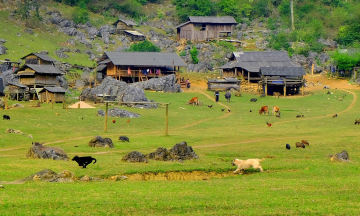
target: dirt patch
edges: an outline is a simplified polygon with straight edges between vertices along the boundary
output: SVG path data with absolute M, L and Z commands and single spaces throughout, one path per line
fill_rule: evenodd
M 239 174 L 235 174 L 231 171 L 226 172 L 222 173 L 213 172 L 197 171 L 191 171 L 189 172 L 176 172 L 154 173 L 140 173 L 130 174 L 124 175 L 129 179 L 127 180 L 142 181 L 164 180 L 171 180 L 169 181 L 180 180 L 208 180 L 211 178 L 219 178 L 232 176 L 236 176 Z
M 69 108 L 78 108 L 78 107 L 80 103 L 80 108 L 96 108 L 82 101 L 81 101 L 79 102 L 78 102 L 68 107 Z

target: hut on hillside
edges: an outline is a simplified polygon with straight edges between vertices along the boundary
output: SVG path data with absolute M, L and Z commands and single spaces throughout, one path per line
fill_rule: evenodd
M 19 79 L 20 83 L 25 85 L 29 87 L 36 88 L 50 86 L 56 86 L 57 82 L 55 77 L 62 75 L 63 73 L 57 68 L 51 65 L 44 65 L 30 64 L 26 64 L 19 68 L 20 69 L 16 72 L 19 77 Z
M 105 76 L 110 76 L 118 80 L 129 82 L 136 82 L 148 80 L 152 78 L 159 77 L 167 75 L 174 74 L 179 76 L 179 67 L 185 67 L 187 66 L 181 58 L 175 53 L 151 52 L 104 52 L 99 63 L 97 70 L 98 72 L 102 71 Z
M 17 101 L 26 99 L 25 98 L 25 95 L 29 93 L 29 90 L 27 86 L 20 83 L 13 83 L 9 82 L 8 85 L 8 92 L 5 92 L 9 94 L 10 94 L 11 98 L 16 99 Z
M 220 17 L 208 16 L 189 16 L 188 21 L 179 25 L 175 27 L 177 30 L 177 40 L 183 39 L 197 41 L 203 41 L 215 39 L 219 39 L 221 37 L 228 37 L 233 31 L 234 27 L 237 23 L 233 17 L 229 16 Z
M 68 92 L 64 89 L 60 87 L 46 87 L 39 91 L 40 101 L 43 102 L 49 103 L 54 102 L 54 103 L 61 102 L 63 103 L 65 100 L 65 93 Z
M 139 32 L 135 31 L 125 30 L 124 33 L 130 38 L 131 38 L 132 41 L 141 41 L 145 40 L 145 35 Z
M 133 20 L 121 19 L 120 17 L 118 21 L 117 19 L 117 21 L 113 23 L 113 25 L 116 29 L 116 33 L 118 34 L 122 34 L 125 32 L 123 31 L 129 30 L 131 31 L 135 29 L 132 27 L 136 26 L 136 24 Z
M 21 58 L 21 59 L 25 60 L 25 64 L 29 64 L 46 65 L 50 65 L 54 66 L 54 63 L 56 60 L 52 58 L 45 54 L 35 53 L 31 53 L 27 55 Z

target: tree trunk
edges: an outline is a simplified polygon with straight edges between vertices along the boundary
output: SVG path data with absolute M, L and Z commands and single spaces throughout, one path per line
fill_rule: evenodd
M 293 7 L 293 1 L 295 0 L 291 0 L 290 2 L 291 16 L 292 30 L 295 30 L 294 24 L 294 20 Z

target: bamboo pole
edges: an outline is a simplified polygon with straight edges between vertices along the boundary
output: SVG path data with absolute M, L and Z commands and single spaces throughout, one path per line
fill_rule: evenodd
M 8 94 L 6 94 L 5 97 L 5 109 L 8 109 Z
M 312 74 L 313 76 L 314 68 L 314 64 L 312 64 Z
M 51 105 L 52 103 L 51 108 L 53 108 L 54 102 L 52 99 Z
M 80 109 L 80 102 L 78 105 L 78 109 Z
M 107 127 L 108 113 L 108 101 L 106 104 L 105 117 L 105 132 L 107 132 Z
M 168 133 L 168 104 L 166 104 L 166 111 L 165 126 L 165 134 L 167 137 Z

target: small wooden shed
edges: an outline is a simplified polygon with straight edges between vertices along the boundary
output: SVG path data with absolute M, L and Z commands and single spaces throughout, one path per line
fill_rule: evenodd
M 208 79 L 208 84 L 207 82 L 208 88 L 208 90 L 213 91 L 217 91 L 215 90 L 222 91 L 227 91 L 231 89 L 240 90 L 240 86 L 241 80 L 240 80 L 233 78 L 225 78 L 223 79 Z
M 133 20 L 121 19 L 120 17 L 120 19 L 116 21 L 113 25 L 116 29 L 116 33 L 119 34 L 120 34 L 124 33 L 125 30 L 130 30 L 130 31 L 134 30 L 133 27 L 134 26 L 136 26 L 136 24 Z
M 65 100 L 65 93 L 68 92 L 64 89 L 60 87 L 46 87 L 39 91 L 40 97 L 40 101 L 43 102 L 49 103 L 52 102 L 62 102 L 62 104 Z
M 141 41 L 145 40 L 145 35 L 144 35 L 141 33 L 137 31 L 134 31 L 126 30 L 124 31 L 127 36 L 131 38 L 132 41 Z

